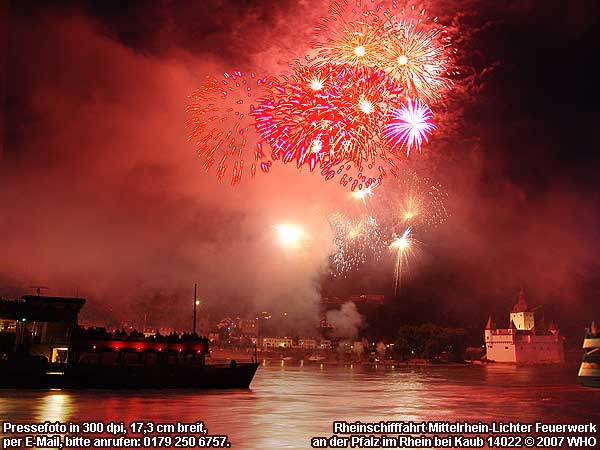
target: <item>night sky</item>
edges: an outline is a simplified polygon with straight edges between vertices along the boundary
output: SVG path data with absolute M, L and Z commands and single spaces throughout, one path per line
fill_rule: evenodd
M 204 173 L 184 130 L 186 97 L 209 76 L 236 69 L 264 75 L 286 73 L 290 62 L 305 55 L 313 26 L 326 9 L 326 2 L 310 1 L 230 1 L 82 2 L 2 2 L 4 17 L 0 24 L 2 108 L 0 176 L 0 294 L 9 297 L 26 293 L 29 286 L 48 285 L 50 295 L 80 295 L 89 299 L 83 313 L 85 320 L 101 322 L 143 313 L 177 326 L 187 323 L 193 283 L 198 281 L 205 306 L 215 317 L 225 313 L 288 310 L 309 324 L 314 319 L 320 295 L 343 296 L 361 292 L 386 293 L 385 317 L 391 325 L 429 320 L 481 331 L 490 312 L 502 326 L 522 286 L 530 306 L 543 305 L 546 319 L 555 319 L 574 346 L 591 319 L 600 319 L 600 204 L 597 67 L 600 6 L 597 1 L 431 1 L 424 6 L 455 34 L 456 60 L 460 69 L 454 93 L 436 109 L 440 129 L 420 155 L 414 153 L 406 164 L 442 184 L 448 195 L 449 219 L 423 238 L 423 256 L 412 266 L 400 296 L 392 295 L 392 264 L 387 258 L 342 280 L 328 276 L 327 257 L 331 250 L 330 236 L 321 232 L 322 214 L 348 202 L 348 191 L 334 182 L 284 165 L 234 188 Z M 273 244 L 272 225 L 281 221 L 299 221 L 315 233 L 310 248 L 292 256 Z

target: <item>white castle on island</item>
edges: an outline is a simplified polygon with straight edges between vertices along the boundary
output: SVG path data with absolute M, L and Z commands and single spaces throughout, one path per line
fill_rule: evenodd
M 505 329 L 496 328 L 490 315 L 484 332 L 486 352 L 486 357 L 488 361 L 508 363 L 529 364 L 560 363 L 564 362 L 564 342 L 565 338 L 561 336 L 556 325 L 552 323 L 548 327 L 542 322 L 536 326 L 534 310 L 528 309 L 523 289 L 521 289 L 517 301 L 510 315 L 510 326 Z

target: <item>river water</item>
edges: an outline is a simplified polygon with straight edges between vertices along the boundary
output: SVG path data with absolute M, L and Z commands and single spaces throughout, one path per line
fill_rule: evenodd
M 163 423 L 204 421 L 210 435 L 228 434 L 232 449 L 309 449 L 311 436 L 331 436 L 333 420 L 373 422 L 394 420 L 403 421 L 447 420 L 452 421 L 508 421 L 562 423 L 600 423 L 600 389 L 580 387 L 576 381 L 577 366 L 518 367 L 498 365 L 453 367 L 449 366 L 386 368 L 319 366 L 302 366 L 271 362 L 260 367 L 249 390 L 219 391 L 167 390 L 105 392 L 101 391 L 0 391 L 0 419 L 17 422 L 74 421 L 151 421 Z

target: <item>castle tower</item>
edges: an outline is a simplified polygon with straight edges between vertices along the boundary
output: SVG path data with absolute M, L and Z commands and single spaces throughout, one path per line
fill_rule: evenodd
M 514 306 L 512 311 L 510 314 L 510 319 L 511 323 L 513 323 L 517 330 L 532 330 L 535 328 L 534 311 L 529 311 L 525 299 L 525 295 L 522 287 L 518 296 L 517 302 Z
M 491 315 L 490 315 L 488 319 L 487 323 L 485 327 L 484 336 L 485 341 L 487 342 L 491 340 L 492 332 L 495 328 L 495 324 L 493 323 Z

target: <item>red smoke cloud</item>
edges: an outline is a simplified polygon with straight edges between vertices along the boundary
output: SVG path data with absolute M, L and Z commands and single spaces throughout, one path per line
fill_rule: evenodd
M 103 321 L 110 315 L 142 315 L 146 311 L 179 326 L 187 324 L 193 283 L 198 281 L 205 306 L 214 311 L 253 311 L 264 308 L 296 311 L 314 319 L 331 243 L 322 212 L 346 201 L 347 191 L 315 174 L 299 173 L 292 167 L 277 167 L 268 175 L 259 174 L 252 181 L 247 173 L 238 189 L 215 182 L 213 173 L 205 175 L 183 128 L 187 96 L 209 75 L 235 69 L 256 71 L 258 76 L 284 71 L 289 61 L 303 56 L 318 9 L 313 4 L 276 2 L 269 8 L 232 6 L 221 10 L 209 2 L 207 9 L 158 11 L 158 25 L 144 17 L 135 23 L 93 19 L 78 11 L 60 15 L 46 11 L 12 15 L 8 59 L 5 154 L 0 167 L 0 294 L 14 293 L 16 288 L 40 284 L 50 286 L 52 295 L 83 295 L 91 301 L 83 311 L 89 320 Z M 433 301 L 441 318 L 447 311 L 462 319 L 465 310 L 474 311 L 473 321 L 484 320 L 490 310 L 506 311 L 521 284 L 527 288 L 531 303 L 547 303 L 551 310 L 575 314 L 569 325 L 576 329 L 584 324 L 597 291 L 592 274 L 596 271 L 598 213 L 591 207 L 598 194 L 580 189 L 570 178 L 558 173 L 553 184 L 532 182 L 526 173 L 515 177 L 513 157 L 522 149 L 509 147 L 497 135 L 514 124 L 496 124 L 484 113 L 496 110 L 498 77 L 507 75 L 500 69 L 473 99 L 474 91 L 465 91 L 465 110 L 443 113 L 441 134 L 413 163 L 443 183 L 449 192 L 450 219 L 429 237 L 424 248 L 427 256 L 411 277 L 413 298 Z M 314 238 L 295 253 L 287 251 L 274 242 L 272 224 L 297 221 L 305 225 Z M 374 272 L 358 273 L 342 290 L 391 290 L 392 266 L 383 265 Z M 495 55 L 485 58 L 479 53 L 472 57 L 480 63 L 479 71 L 499 59 Z M 538 146 L 542 155 L 552 143 L 541 137 Z M 148 30 L 131 38 L 127 30 Z M 464 124 L 456 129 L 456 116 Z

